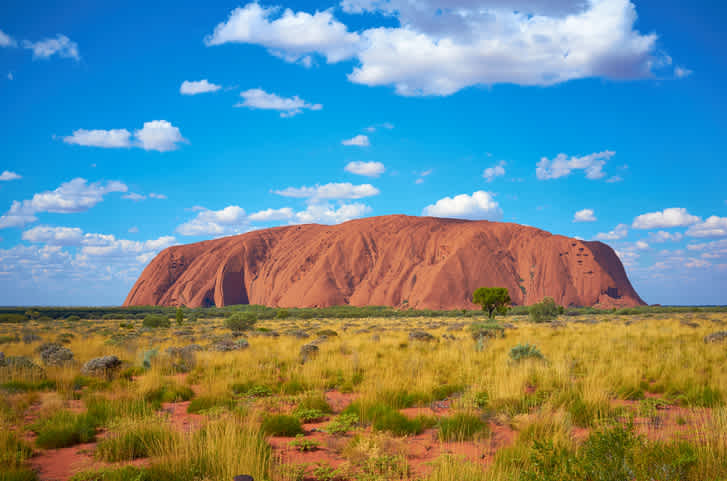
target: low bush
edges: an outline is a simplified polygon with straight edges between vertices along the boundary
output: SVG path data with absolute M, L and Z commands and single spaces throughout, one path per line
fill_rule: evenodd
M 252 313 L 236 312 L 225 319 L 225 326 L 234 332 L 243 332 L 252 329 L 258 320 L 257 315 Z
M 143 327 L 150 328 L 167 328 L 171 326 L 171 323 L 168 317 L 166 316 L 154 314 L 150 314 L 145 316 L 142 323 Z
M 538 349 L 535 345 L 525 344 L 518 344 L 511 349 L 509 353 L 510 359 L 514 362 L 519 362 L 523 360 L 530 359 L 544 359 L 543 355 Z
M 359 416 L 354 412 L 344 412 L 332 420 L 325 428 L 325 432 L 335 435 L 341 435 L 345 434 L 360 423 Z
M 541 302 L 529 306 L 528 311 L 529 319 L 533 322 L 539 323 L 542 322 L 547 322 L 556 319 L 559 315 L 564 313 L 564 309 L 563 306 L 558 306 L 551 297 L 544 297 Z

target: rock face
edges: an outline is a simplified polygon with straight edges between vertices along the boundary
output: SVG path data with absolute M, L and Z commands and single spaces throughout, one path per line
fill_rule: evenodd
M 600 242 L 589 242 L 556 235 L 534 228 L 517 224 L 395 215 L 355 220 L 334 226 L 312 224 L 265 229 L 244 234 L 165 249 L 146 267 L 126 298 L 124 305 L 184 305 L 189 307 L 252 304 L 285 307 L 322 307 L 336 305 L 385 305 L 403 308 L 445 309 L 476 308 L 471 302 L 472 291 L 481 286 L 506 286 L 515 305 L 532 304 L 549 295 L 560 305 L 612 307 L 644 304 L 631 285 L 618 257 L 610 247 Z

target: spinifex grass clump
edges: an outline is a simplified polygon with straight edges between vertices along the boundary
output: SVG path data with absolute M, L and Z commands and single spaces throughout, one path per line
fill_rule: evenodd
M 275 436 L 292 437 L 304 433 L 299 419 L 295 416 L 283 415 L 269 415 L 264 417 L 261 425 L 262 431 L 269 435 Z
M 509 358 L 514 362 L 519 362 L 523 360 L 530 359 L 535 359 L 540 360 L 545 359 L 543 355 L 540 351 L 535 345 L 525 344 L 518 344 L 511 349 L 509 353 Z
M 440 418 L 438 424 L 440 439 L 444 441 L 461 441 L 470 440 L 479 434 L 486 434 L 488 430 L 488 424 L 477 415 L 466 413 L 457 413 L 449 417 Z
M 172 435 L 172 431 L 165 425 L 162 419 L 150 417 L 138 419 L 125 419 L 108 426 L 111 434 L 100 442 L 97 447 L 96 454 L 100 459 L 110 462 L 116 462 L 148 457 L 156 454 L 155 449 L 167 442 Z
M 39 421 L 32 425 L 31 429 L 37 434 L 36 443 L 39 447 L 46 449 L 51 449 L 72 446 L 81 443 L 86 443 L 94 441 L 98 420 L 87 413 L 81 414 L 76 414 L 66 411 L 60 411 L 47 418 Z
M 423 416 L 419 416 L 413 419 L 408 418 L 396 409 L 385 403 L 378 402 L 354 402 L 343 413 L 343 415 L 357 415 L 361 421 L 367 424 L 371 424 L 375 431 L 385 431 L 397 436 L 413 435 L 421 433 L 425 429 L 434 425 L 435 421 L 431 418 Z

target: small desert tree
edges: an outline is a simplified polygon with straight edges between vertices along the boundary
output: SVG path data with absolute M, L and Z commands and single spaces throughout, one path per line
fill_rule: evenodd
M 240 334 L 244 331 L 252 329 L 258 319 L 254 313 L 237 312 L 233 314 L 225 320 L 225 326 L 231 330 L 236 334 Z
M 496 313 L 505 314 L 511 302 L 511 299 L 507 288 L 499 287 L 480 287 L 474 291 L 472 303 L 482 306 L 483 311 L 488 311 L 488 318 L 494 318 Z
M 183 311 L 181 307 L 178 307 L 176 311 L 176 323 L 181 326 L 183 324 L 184 320 L 184 315 Z
M 547 322 L 555 319 L 564 312 L 564 307 L 557 305 L 552 297 L 544 297 L 541 302 L 529 306 L 528 311 L 530 320 L 537 323 L 542 322 Z

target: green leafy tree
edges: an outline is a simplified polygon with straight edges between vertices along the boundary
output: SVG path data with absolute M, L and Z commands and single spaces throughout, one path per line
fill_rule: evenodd
M 181 307 L 178 307 L 176 311 L 176 320 L 177 324 L 181 326 L 183 324 L 184 320 L 184 315 L 183 311 Z
M 488 318 L 494 318 L 496 313 L 501 314 L 505 314 L 511 302 L 511 299 L 507 288 L 499 287 L 480 287 L 474 291 L 472 303 L 482 306 L 483 311 L 488 311 Z

